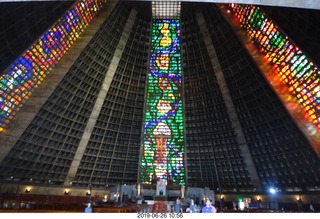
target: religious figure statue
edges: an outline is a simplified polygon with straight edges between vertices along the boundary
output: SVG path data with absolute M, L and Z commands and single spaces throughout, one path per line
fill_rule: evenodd
M 181 198 L 184 199 L 185 187 L 184 185 L 181 185 Z
M 141 188 L 140 182 L 137 186 L 137 191 L 138 189 L 137 194 L 139 197 L 140 195 L 141 190 L 140 192 Z

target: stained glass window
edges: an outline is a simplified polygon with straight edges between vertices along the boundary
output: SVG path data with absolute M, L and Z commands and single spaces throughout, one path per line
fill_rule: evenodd
M 54 66 L 68 50 L 83 31 L 95 15 L 106 1 L 107 0 L 78 0 L 69 11 L 55 24 L 46 32 L 28 49 L 23 54 L 23 55 L 14 61 L 7 71 L 0 76 L 0 131 L 3 131 L 16 113 L 31 95 L 34 88 L 37 88 L 43 81 L 50 72 Z
M 165 19 L 154 19 L 152 29 L 152 40 L 150 62 L 150 68 L 148 73 L 146 106 L 145 114 L 143 152 L 141 162 L 140 182 L 144 184 L 150 184 L 153 179 L 161 179 L 165 181 L 171 179 L 175 185 L 185 185 L 184 146 L 184 128 L 182 92 L 182 77 L 181 66 L 180 43 L 180 20 L 176 19 L 171 20 Z
M 320 80 L 318 67 L 285 35 L 280 31 L 278 27 L 259 7 L 250 5 L 230 4 L 236 18 L 246 30 L 257 46 L 262 54 L 264 54 L 268 61 L 276 71 L 281 79 L 288 87 L 290 91 L 296 98 L 305 111 L 307 120 L 312 124 L 320 131 Z

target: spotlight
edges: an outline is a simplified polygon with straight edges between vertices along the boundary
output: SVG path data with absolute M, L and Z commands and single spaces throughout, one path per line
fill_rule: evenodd
M 271 194 L 275 194 L 276 192 L 277 191 L 273 188 L 270 188 L 269 191 Z

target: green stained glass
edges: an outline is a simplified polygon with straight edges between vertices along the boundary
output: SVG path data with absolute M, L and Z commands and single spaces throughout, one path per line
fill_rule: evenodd
M 181 91 L 182 83 L 181 58 L 180 49 L 180 20 L 164 20 L 158 19 L 153 20 L 151 54 L 148 77 L 148 84 L 144 128 L 144 141 L 142 157 L 142 162 L 140 166 L 140 183 L 146 184 L 150 184 L 153 179 L 172 180 L 174 184 L 178 184 L 185 185 L 184 147 L 184 126 L 182 106 L 182 95 Z M 147 151 L 153 155 L 148 154 Z

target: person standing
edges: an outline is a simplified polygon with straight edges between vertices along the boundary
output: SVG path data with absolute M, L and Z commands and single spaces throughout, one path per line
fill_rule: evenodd
M 202 213 L 215 213 L 217 212 L 216 208 L 212 205 L 212 202 L 208 199 L 207 198 L 206 204 L 202 209 Z
M 87 206 L 84 211 L 86 213 L 92 213 L 92 210 L 91 203 L 88 203 Z
M 312 204 L 313 203 L 310 203 L 309 208 L 310 212 L 315 212 L 314 208 Z
M 171 213 L 171 207 L 169 203 L 167 203 L 166 208 L 166 213 Z
M 198 213 L 198 208 L 196 204 L 195 204 L 193 199 L 190 200 L 189 212 L 192 213 Z
M 301 198 L 299 198 L 297 202 L 298 206 L 298 212 L 303 212 L 303 202 Z
M 174 203 L 173 208 L 173 212 L 176 213 L 183 213 L 182 205 L 180 199 L 180 197 L 178 197 Z

